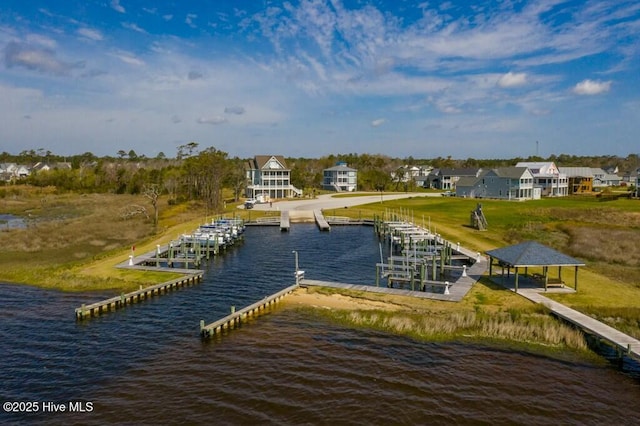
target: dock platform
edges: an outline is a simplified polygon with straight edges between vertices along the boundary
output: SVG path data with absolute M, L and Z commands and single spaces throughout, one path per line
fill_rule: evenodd
M 155 295 L 159 295 L 178 288 L 195 284 L 201 281 L 204 272 L 200 271 L 180 278 L 143 288 L 135 291 L 87 305 L 84 304 L 80 307 L 75 309 L 76 319 L 80 320 L 96 316 L 109 311 L 125 307 L 125 306 L 145 300 Z
M 330 231 L 331 228 L 329 224 L 325 218 L 321 210 L 314 210 L 313 212 L 316 223 L 318 227 L 321 231 Z
M 290 218 L 289 211 L 284 209 L 281 213 L 280 220 L 280 230 L 284 232 L 289 231 L 290 227 Z
M 299 287 L 297 283 L 246 307 L 240 310 L 234 312 L 206 326 L 203 319 L 200 323 L 200 334 L 203 339 L 209 338 L 226 330 L 229 330 L 245 321 L 250 317 L 254 317 L 267 310 L 286 296 L 290 294 Z

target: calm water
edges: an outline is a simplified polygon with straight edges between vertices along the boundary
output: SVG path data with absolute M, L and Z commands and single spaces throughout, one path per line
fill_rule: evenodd
M 314 225 L 295 225 L 286 234 L 276 228 L 248 228 L 245 243 L 210 262 L 203 283 L 83 322 L 75 323 L 73 309 L 83 303 L 90 303 L 110 294 L 69 294 L 13 285 L 0 285 L 0 307 L 1 401 L 39 402 L 41 413 L 16 415 L 0 412 L 0 424 L 257 424 L 581 424 L 638 424 L 640 420 L 640 380 L 637 375 L 623 373 L 610 366 L 594 365 L 580 361 L 571 362 L 489 347 L 457 344 L 430 344 L 377 332 L 348 329 L 298 311 L 280 309 L 213 341 L 203 342 L 198 337 L 199 320 L 210 322 L 227 314 L 231 306 L 244 306 L 293 283 L 294 250 L 298 250 L 300 265 L 310 278 L 363 283 L 372 283 L 380 250 L 370 227 L 334 227 L 330 233 L 319 233 Z M 42 412 L 43 403 L 68 404 L 73 401 L 92 402 L 92 412 L 60 413 Z

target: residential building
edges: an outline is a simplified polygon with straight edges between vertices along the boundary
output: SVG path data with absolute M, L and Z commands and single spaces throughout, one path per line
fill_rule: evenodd
M 566 174 L 568 178 L 569 190 L 569 194 L 576 194 L 589 193 L 593 192 L 593 183 L 594 177 L 592 169 L 589 167 L 559 167 L 560 172 Z
M 428 182 L 428 187 L 443 190 L 454 190 L 458 181 L 459 180 L 464 177 L 470 177 L 474 178 L 479 176 L 483 169 L 475 168 L 461 168 L 457 169 L 451 168 L 443 168 L 441 169 L 435 169 L 429 174 L 427 182 Z
M 0 163 L 0 180 L 7 181 L 12 181 L 24 178 L 30 175 L 30 170 L 27 166 L 14 163 Z
M 259 155 L 248 161 L 245 167 L 247 181 L 246 194 L 248 198 L 255 199 L 260 198 L 266 201 L 267 200 L 297 197 L 302 196 L 302 191 L 291 184 L 290 179 L 291 170 L 287 166 L 284 157 L 280 155 Z
M 343 191 L 351 192 L 357 190 L 357 170 L 349 167 L 345 162 L 339 162 L 333 167 L 324 169 L 323 174 L 323 189 L 329 190 L 333 190 L 338 192 Z
M 400 167 L 396 170 L 391 173 L 391 177 L 394 182 L 402 182 L 404 183 L 412 181 L 416 182 L 424 182 L 425 178 L 429 175 L 433 168 L 432 166 L 415 166 L 405 165 Z
M 610 173 L 601 168 L 590 168 L 593 176 L 593 190 L 603 189 L 607 187 L 615 186 L 619 186 L 622 180 L 621 177 L 614 173 Z
M 488 198 L 512 200 L 520 200 L 539 199 L 541 195 L 541 188 L 534 185 L 534 177 L 530 170 L 526 167 L 503 167 L 484 171 L 477 177 L 466 176 L 459 179 L 456 186 L 456 196 L 462 197 L 481 198 Z
M 560 172 L 554 162 L 518 162 L 515 167 L 527 167 L 532 173 L 534 181 L 534 186 L 538 186 L 540 188 L 542 196 L 568 196 L 568 179 L 566 175 Z

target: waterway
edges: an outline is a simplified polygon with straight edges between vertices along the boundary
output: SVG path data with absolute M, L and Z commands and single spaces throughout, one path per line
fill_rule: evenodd
M 580 359 L 562 360 L 489 346 L 454 343 L 426 343 L 375 331 L 355 330 L 327 322 L 317 315 L 281 308 L 223 336 L 204 342 L 198 336 L 199 320 L 210 322 L 227 314 L 232 306 L 243 307 L 293 283 L 294 250 L 298 251 L 300 267 L 310 278 L 366 284 L 373 282 L 380 249 L 371 227 L 334 227 L 331 232 L 319 232 L 315 226 L 295 224 L 287 234 L 274 227 L 248 228 L 245 242 L 207 263 L 204 282 L 87 321 L 75 322 L 74 307 L 106 297 L 111 293 L 67 293 L 6 284 L 0 285 L 0 401 L 7 402 L 38 402 L 37 413 L 0 413 L 0 424 L 327 424 L 637 424 L 640 420 L 640 374 L 620 371 L 610 364 L 594 364 Z M 67 412 L 52 411 L 63 406 Z

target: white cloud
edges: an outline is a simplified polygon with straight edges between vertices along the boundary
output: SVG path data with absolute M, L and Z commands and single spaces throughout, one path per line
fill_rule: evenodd
M 15 66 L 23 67 L 27 69 L 61 76 L 70 74 L 71 70 L 75 68 L 80 68 L 84 65 L 81 63 L 74 64 L 62 61 L 57 58 L 55 52 L 51 50 L 14 42 L 10 42 L 5 49 L 5 63 L 8 68 Z
M 123 62 L 127 64 L 137 66 L 141 66 L 146 65 L 144 61 L 136 57 L 133 53 L 126 52 L 121 51 L 116 53 L 113 55 Z
M 124 13 L 126 12 L 124 7 L 120 5 L 120 0 L 111 0 L 110 7 L 111 5 L 111 8 L 120 13 Z
M 437 105 L 438 109 L 442 112 L 448 114 L 457 114 L 462 112 L 462 110 L 461 109 L 451 105 Z
M 517 73 L 509 72 L 500 77 L 498 81 L 498 86 L 504 88 L 508 88 L 521 86 L 527 83 L 527 77 L 526 73 Z
M 25 38 L 28 43 L 34 45 L 38 45 L 50 50 L 57 48 L 58 44 L 56 41 L 48 37 L 43 36 L 38 34 L 28 34 Z
M 200 124 L 204 124 L 217 125 L 226 123 L 229 121 L 225 118 L 220 116 L 212 116 L 214 117 L 209 117 L 207 118 L 201 117 L 196 120 L 196 122 Z
M 187 14 L 185 19 L 185 23 L 190 27 L 193 28 L 197 28 L 197 27 L 194 22 L 194 20 L 199 16 L 196 14 Z
M 81 36 L 88 39 L 96 41 L 102 41 L 104 37 L 103 36 L 101 32 L 97 30 L 84 27 L 79 29 L 78 29 L 77 33 Z
M 147 32 L 136 24 L 134 23 L 124 22 L 126 23 L 122 23 L 122 25 L 123 27 L 140 33 L 147 34 Z
M 378 127 L 385 123 L 386 121 L 386 119 L 382 118 L 378 118 L 380 119 L 376 119 L 371 122 L 371 126 L 374 127 Z
M 587 79 L 575 85 L 573 89 L 573 93 L 580 95 L 595 95 L 605 93 L 609 91 L 611 85 L 611 81 L 596 81 Z

